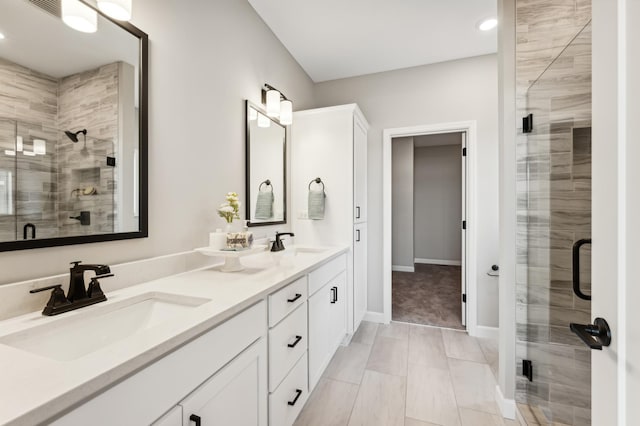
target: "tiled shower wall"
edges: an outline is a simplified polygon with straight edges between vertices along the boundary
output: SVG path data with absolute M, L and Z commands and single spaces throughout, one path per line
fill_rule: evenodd
M 55 207 L 56 185 L 55 154 L 57 114 L 58 80 L 1 58 L 0 59 L 0 156 L 0 170 L 11 173 L 15 198 L 14 207 L 16 215 L 0 214 L 0 241 L 10 241 L 15 239 L 18 229 L 18 238 L 22 238 L 22 228 L 27 223 L 36 224 L 38 238 L 55 236 L 57 232 L 57 224 Z M 16 132 L 23 137 L 27 150 L 31 150 L 33 137 L 46 140 L 47 156 L 30 157 L 19 154 L 15 156 L 7 156 L 4 150 L 16 150 Z M 17 180 L 16 176 L 23 176 L 29 173 L 30 179 L 23 181 Z
M 534 131 L 529 136 L 522 134 L 520 120 L 517 141 L 518 182 L 517 289 L 516 311 L 517 331 L 516 351 L 518 367 L 516 397 L 525 416 L 544 424 L 552 422 L 581 425 L 590 424 L 590 352 L 568 329 L 569 322 L 590 323 L 590 303 L 576 298 L 571 290 L 571 248 L 574 240 L 590 237 L 591 221 L 591 134 L 591 63 L 590 2 L 581 0 L 517 0 L 517 100 L 518 118 L 533 112 Z M 534 375 L 532 383 L 521 374 L 522 359 L 533 360 Z M 589 289 L 590 253 L 586 249 L 582 258 L 583 281 Z
M 115 210 L 115 191 L 114 168 L 106 164 L 106 156 L 115 157 L 115 143 L 118 133 L 118 63 L 112 63 L 95 69 L 65 77 L 60 80 L 58 106 L 58 123 L 61 133 L 67 130 L 76 131 L 86 128 L 88 131 L 85 151 L 83 135 L 79 135 L 79 143 L 74 143 L 66 137 L 61 139 L 58 145 L 58 168 L 60 172 L 58 184 L 58 211 L 60 236 L 110 233 L 114 231 Z M 82 210 L 91 211 L 91 226 L 82 226 L 75 220 L 69 220 L 69 216 L 78 216 Z M 97 193 L 92 195 L 83 195 L 81 190 L 91 186 L 97 188 Z
M 36 224 L 38 238 L 113 232 L 114 225 L 114 192 L 116 188 L 113 168 L 106 165 L 106 155 L 115 156 L 115 151 L 118 123 L 118 63 L 110 64 L 99 68 L 60 79 L 53 78 L 0 58 L 0 170 L 12 171 L 16 201 L 15 205 L 17 216 L 0 214 L 0 241 L 14 240 L 17 227 L 18 239 L 22 239 L 22 227 L 29 222 Z M 33 137 L 47 140 L 46 156 L 28 157 L 21 155 L 14 157 L 5 155 L 4 150 L 15 150 L 15 130 L 30 145 Z M 77 131 L 83 128 L 89 129 L 86 151 L 81 134 L 79 143 L 72 143 L 64 134 L 65 130 Z M 69 216 L 78 216 L 81 210 L 91 210 L 92 226 L 83 226 Z M 89 196 L 71 195 L 71 190 L 94 185 L 98 194 Z

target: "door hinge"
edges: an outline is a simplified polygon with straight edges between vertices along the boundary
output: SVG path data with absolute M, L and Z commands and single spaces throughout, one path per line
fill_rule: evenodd
M 466 156 L 467 154 L 467 149 L 465 146 L 462 150 L 462 156 Z
M 462 294 L 462 299 L 463 303 L 466 303 L 466 294 Z
M 523 376 L 527 377 L 531 383 L 533 380 L 533 370 L 532 361 L 530 360 L 523 360 L 522 363 L 522 372 Z
M 467 227 L 466 220 L 463 220 L 462 223 L 462 229 L 465 230 L 466 230 Z

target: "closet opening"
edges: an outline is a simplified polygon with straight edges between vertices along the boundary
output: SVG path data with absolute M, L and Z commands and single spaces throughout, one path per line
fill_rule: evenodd
M 419 134 L 391 138 L 391 300 L 391 320 L 401 322 L 465 330 L 467 321 L 466 292 L 466 218 L 466 149 L 467 131 L 454 131 L 441 133 Z

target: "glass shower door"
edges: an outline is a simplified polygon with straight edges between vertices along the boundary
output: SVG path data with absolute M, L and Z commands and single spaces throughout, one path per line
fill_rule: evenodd
M 591 23 L 583 29 L 530 87 L 527 94 L 527 112 L 533 115 L 532 131 L 527 134 L 525 153 L 518 165 L 521 178 L 518 189 L 518 264 L 516 312 L 517 330 L 516 350 L 517 374 L 516 398 L 525 417 L 534 418 L 541 424 L 554 423 L 573 425 L 590 425 L 590 349 L 569 330 L 569 323 L 591 323 L 591 303 L 574 295 L 572 284 L 572 249 L 575 241 L 591 238 Z M 580 252 L 580 275 L 584 292 L 590 293 L 590 246 L 586 243 Z

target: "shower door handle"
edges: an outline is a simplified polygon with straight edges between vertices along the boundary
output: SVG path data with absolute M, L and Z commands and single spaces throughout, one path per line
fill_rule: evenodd
M 585 244 L 591 244 L 592 239 L 582 239 L 575 242 L 573 246 L 573 263 L 572 267 L 573 271 L 573 288 L 575 295 L 584 300 L 591 300 L 591 295 L 588 295 L 582 292 L 580 285 L 580 248 Z
M 582 341 L 592 349 L 601 350 L 603 346 L 609 346 L 611 342 L 611 330 L 606 320 L 602 318 L 596 318 L 593 324 L 587 324 L 587 325 L 571 323 L 570 326 L 571 331 L 575 333 Z

